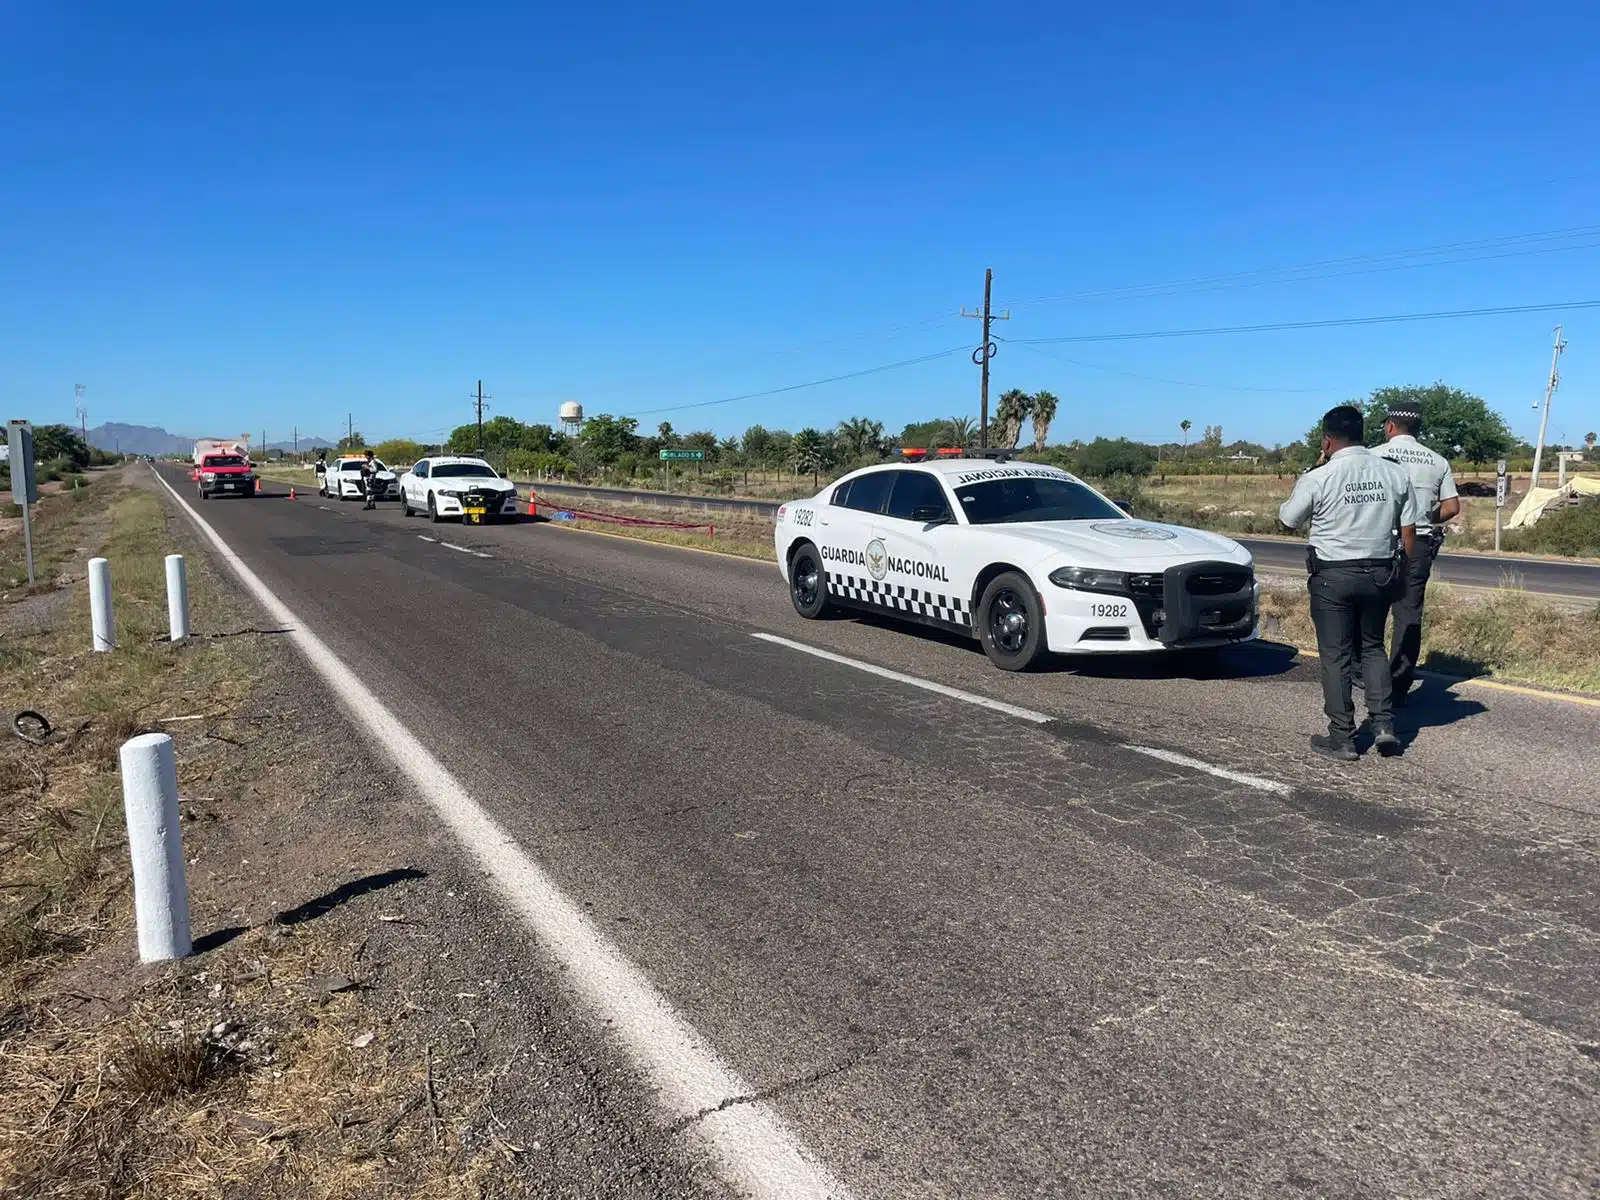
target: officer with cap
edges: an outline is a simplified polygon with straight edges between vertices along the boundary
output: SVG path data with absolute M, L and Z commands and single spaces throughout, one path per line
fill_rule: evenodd
M 1393 706 L 1402 705 L 1413 683 L 1421 646 L 1423 609 L 1427 584 L 1444 536 L 1444 524 L 1459 514 L 1461 505 L 1449 461 L 1416 441 L 1422 422 L 1422 408 L 1416 401 L 1401 401 L 1388 407 L 1384 429 L 1387 442 L 1374 453 L 1400 466 L 1409 474 L 1415 495 L 1417 554 L 1408 556 L 1403 591 L 1394 601 L 1390 665 Z
M 1358 759 L 1350 676 L 1358 660 L 1365 679 L 1366 706 L 1376 746 L 1384 756 L 1400 753 L 1401 745 L 1393 727 L 1390 672 L 1383 644 L 1388 611 L 1403 577 L 1402 549 L 1407 559 L 1416 556 L 1416 500 L 1407 471 L 1365 449 L 1363 415 L 1357 407 L 1346 405 L 1332 409 L 1323 417 L 1322 457 L 1316 467 L 1302 475 L 1279 514 L 1281 523 L 1292 530 L 1310 519 L 1308 560 L 1310 609 L 1317 636 L 1328 734 L 1311 737 L 1312 750 L 1328 758 L 1346 762 Z

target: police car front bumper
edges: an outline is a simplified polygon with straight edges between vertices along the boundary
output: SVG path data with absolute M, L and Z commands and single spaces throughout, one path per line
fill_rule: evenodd
M 457 516 L 467 519 L 483 520 L 518 516 L 519 511 L 518 496 L 516 492 L 489 491 L 485 492 L 468 491 L 454 495 L 438 493 L 435 498 L 438 513 L 442 516 Z
M 1064 654 L 1145 653 L 1167 650 L 1211 648 L 1258 638 L 1259 588 L 1251 567 L 1219 562 L 1185 563 L 1158 573 L 1128 574 L 1125 590 L 1119 593 L 1053 588 L 1045 595 L 1047 640 L 1051 651 Z

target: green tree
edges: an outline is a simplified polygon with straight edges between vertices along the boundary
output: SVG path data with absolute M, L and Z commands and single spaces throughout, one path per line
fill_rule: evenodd
M 882 458 L 886 446 L 883 423 L 862 417 L 856 417 L 840 423 L 836 434 L 839 450 L 848 461 Z
M 1143 477 L 1151 472 L 1157 455 L 1150 445 L 1130 441 L 1124 438 L 1108 439 L 1101 437 L 1079 449 L 1075 456 L 1076 473 L 1087 477 L 1104 479 L 1116 476 Z
M 1014 449 L 1020 437 L 1022 426 L 1032 411 L 1033 397 L 1020 389 L 1012 388 L 1002 394 L 995 411 L 995 424 L 997 431 L 990 443 L 1002 449 Z
M 1058 405 L 1058 397 L 1047 391 L 1039 391 L 1032 396 L 1031 405 L 1031 417 L 1034 436 L 1034 449 L 1043 452 L 1051 424 L 1055 417 Z
M 364 448 L 366 444 L 364 437 L 359 431 L 352 431 L 346 436 L 340 439 L 336 448 L 341 452 L 357 451 Z
M 620 455 L 636 451 L 638 442 L 636 418 L 600 414 L 588 419 L 584 424 L 577 440 L 581 448 L 598 464 L 609 465 L 615 462 Z M 581 453 L 577 459 L 580 466 L 584 466 L 585 458 Z
M 1584 436 L 1584 444 L 1587 451 L 1591 452 L 1595 449 L 1597 438 L 1596 432 L 1587 432 Z
M 942 423 L 944 427 L 943 435 L 939 440 L 945 447 L 956 448 L 964 447 L 976 441 L 978 430 L 977 421 L 970 417 L 958 416 L 945 419 Z
M 1180 429 L 1182 433 L 1183 440 L 1182 445 L 1182 452 L 1185 460 L 1187 456 L 1188 435 L 1192 427 L 1192 421 L 1186 418 L 1180 421 Z
M 92 457 L 90 449 L 79 433 L 70 426 L 63 424 L 34 425 L 33 434 L 36 461 L 49 462 L 59 459 L 69 460 L 73 470 L 81 471 L 89 465 Z
M 390 466 L 412 464 L 427 454 L 426 448 L 420 444 L 409 439 L 398 438 L 385 440 L 374 447 L 375 456 Z
M 677 444 L 677 437 L 670 421 L 659 422 L 657 433 L 657 437 L 662 448 L 675 448 Z
M 1383 426 L 1390 406 L 1403 401 L 1420 405 L 1423 416 L 1420 442 L 1449 459 L 1461 458 L 1475 464 L 1485 463 L 1507 454 L 1516 442 L 1503 417 L 1478 396 L 1440 382 L 1428 385 L 1377 388 L 1364 403 L 1367 445 L 1377 445 L 1383 441 Z
M 813 473 L 814 486 L 820 486 L 820 473 L 828 466 L 829 450 L 827 439 L 820 431 L 808 427 L 793 436 L 791 451 L 791 460 L 796 473 Z
M 745 431 L 741 440 L 742 452 L 748 462 L 764 465 L 770 462 L 773 438 L 772 434 L 764 427 L 758 424 L 751 426 Z

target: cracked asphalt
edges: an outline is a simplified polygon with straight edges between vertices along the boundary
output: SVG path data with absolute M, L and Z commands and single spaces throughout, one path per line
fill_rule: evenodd
M 392 707 L 859 1196 L 1592 1196 L 1600 1194 L 1600 764 L 1593 752 L 1600 709 L 1433 681 L 1404 713 L 1407 756 L 1334 768 L 1304 753 L 1321 716 L 1313 671 L 1287 650 L 1246 646 L 1209 662 L 1074 664 L 1023 678 L 994 672 L 973 645 L 869 620 L 799 621 L 774 568 L 535 525 L 458 529 L 321 501 L 268 498 L 200 506 L 231 547 Z M 751 638 L 763 630 L 1050 715 L 1039 726 Z M 1169 749 L 1287 785 L 1280 795 L 1151 758 L 1127 744 Z M 422 533 L 494 556 L 456 554 Z

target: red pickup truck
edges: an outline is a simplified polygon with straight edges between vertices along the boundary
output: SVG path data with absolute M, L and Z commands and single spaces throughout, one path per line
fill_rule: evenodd
M 218 453 L 203 456 L 196 475 L 200 499 L 204 500 L 223 495 L 252 496 L 256 494 L 256 478 L 249 462 L 244 456 L 234 453 Z

